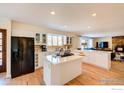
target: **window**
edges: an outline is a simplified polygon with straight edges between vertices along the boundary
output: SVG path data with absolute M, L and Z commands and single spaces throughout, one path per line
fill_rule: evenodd
M 93 48 L 93 39 L 89 39 L 88 42 L 88 48 Z
M 65 36 L 63 36 L 63 44 L 66 45 L 67 43 L 67 37 Z
M 47 44 L 48 46 L 52 46 L 52 36 L 50 35 L 48 35 L 47 40 Z
M 81 38 L 81 41 L 82 49 L 87 48 L 92 48 L 93 46 L 93 39 L 91 38 Z
M 2 33 L 0 33 L 0 67 L 2 64 Z
M 81 39 L 81 47 L 82 49 L 87 48 L 87 43 L 86 39 L 82 38 Z
M 62 42 L 63 44 L 62 37 L 63 36 L 58 36 L 58 46 L 62 46 L 63 45 Z
M 55 34 L 53 37 L 52 35 L 53 41 L 53 46 L 57 46 L 58 45 L 57 42 L 57 36 Z
M 0 72 L 5 72 L 6 70 L 6 30 L 2 29 L 0 29 Z
M 61 35 L 49 34 L 48 33 L 47 40 L 47 45 L 50 46 L 61 46 L 66 44 L 66 36 Z

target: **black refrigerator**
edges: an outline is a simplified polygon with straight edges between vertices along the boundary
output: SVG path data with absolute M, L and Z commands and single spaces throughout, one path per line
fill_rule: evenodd
M 12 78 L 25 74 L 29 73 L 34 72 L 34 38 L 20 37 L 11 37 L 11 76 Z

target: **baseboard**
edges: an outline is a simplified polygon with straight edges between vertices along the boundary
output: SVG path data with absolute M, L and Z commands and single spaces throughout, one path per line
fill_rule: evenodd
M 11 74 L 6 74 L 6 79 L 11 79 Z
M 40 67 L 36 68 L 34 69 L 36 70 L 43 69 L 43 66 Z

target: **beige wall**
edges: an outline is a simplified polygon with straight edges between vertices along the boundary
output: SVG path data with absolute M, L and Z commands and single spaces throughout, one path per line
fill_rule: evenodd
M 35 34 L 39 32 L 40 33 L 50 33 L 57 34 L 61 34 L 69 36 L 74 36 L 74 34 L 68 32 L 58 31 L 46 28 L 38 26 L 36 26 L 29 24 L 24 23 L 15 21 L 12 21 L 12 36 L 22 36 L 31 37 L 35 37 Z
M 98 38 L 94 38 L 93 41 L 93 46 L 95 47 L 96 46 L 96 42 L 98 42 L 107 41 L 109 44 L 109 48 L 113 49 L 112 48 L 112 37 L 102 37 Z
M 7 73 L 7 78 L 10 78 L 11 76 L 11 20 L 6 18 L 0 18 L 0 28 L 8 30 L 7 31 L 7 54 L 6 61 L 7 69 L 6 67 Z
M 80 43 L 80 37 L 75 35 L 74 37 L 73 35 L 72 44 L 72 48 L 74 49 L 81 48 Z

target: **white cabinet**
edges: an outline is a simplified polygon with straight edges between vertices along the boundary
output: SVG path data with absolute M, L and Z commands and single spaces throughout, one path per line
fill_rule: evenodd
M 35 53 L 35 69 L 37 69 L 39 64 L 38 63 L 39 59 L 38 61 L 38 53 Z
M 41 44 L 40 33 L 36 33 L 35 38 L 35 45 L 40 45 Z
M 43 66 L 43 56 L 42 58 L 43 52 L 41 50 L 40 46 L 38 45 L 36 45 L 35 48 L 35 69 L 37 69 Z
M 39 52 L 35 54 L 35 58 L 36 56 L 35 61 L 35 69 L 37 69 L 43 67 L 43 64 L 45 56 L 44 52 Z
M 108 70 L 111 68 L 111 52 L 102 51 L 88 50 L 83 50 L 85 51 L 81 51 L 83 52 L 85 56 L 83 58 L 83 62 L 86 63 L 94 65 Z
M 71 45 L 72 43 L 72 37 L 67 37 L 66 41 L 67 39 L 67 45 Z
M 43 65 L 42 53 L 43 52 L 39 52 L 39 57 L 38 61 L 39 67 L 42 67 Z
M 47 44 L 47 34 L 45 33 L 36 33 L 35 38 L 35 45 L 38 45 Z

